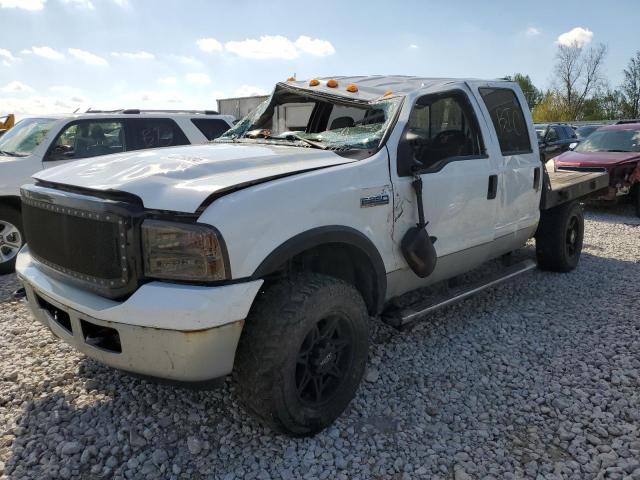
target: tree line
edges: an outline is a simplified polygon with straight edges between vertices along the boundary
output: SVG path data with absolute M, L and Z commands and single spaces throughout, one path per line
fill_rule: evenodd
M 554 64 L 552 86 L 546 91 L 537 88 L 528 75 L 518 73 L 507 78 L 519 83 L 527 100 L 535 122 L 549 122 L 630 119 L 640 118 L 640 51 L 636 52 L 623 71 L 623 82 L 613 89 L 602 71 L 608 48 L 602 43 L 589 48 L 575 44 L 570 46 L 559 45 Z

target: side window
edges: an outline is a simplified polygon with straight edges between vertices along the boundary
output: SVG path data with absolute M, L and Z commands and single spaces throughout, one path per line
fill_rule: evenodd
M 213 140 L 219 137 L 230 128 L 229 124 L 223 120 L 219 119 L 192 118 L 191 121 L 208 140 Z
M 521 106 L 513 90 L 506 88 L 480 88 L 479 92 L 489 112 L 490 116 L 498 137 L 502 155 L 513 155 L 533 152 L 530 143 L 528 128 Z
M 116 121 L 80 121 L 65 128 L 57 138 L 47 156 L 47 160 L 53 161 L 85 158 L 122 152 L 125 150 L 124 130 L 122 122 Z
M 566 126 L 565 129 L 567 136 L 567 138 L 573 139 L 577 138 L 577 135 L 574 129 L 570 126 Z
M 557 127 L 550 127 L 545 138 L 546 143 L 547 142 L 554 142 L 559 140 L 560 138 L 559 134 L 557 130 Z
M 398 156 L 399 160 L 398 169 L 400 175 L 410 175 L 415 168 L 421 171 L 436 171 L 448 161 L 458 158 L 470 158 L 484 155 L 484 145 L 475 114 L 469 104 L 466 96 L 462 93 L 453 93 L 448 95 L 428 96 L 422 97 L 417 100 L 410 115 Z
M 127 120 L 129 127 L 129 143 L 128 150 L 134 150 L 173 146 L 190 144 L 188 140 L 183 132 L 172 119 L 145 118 Z

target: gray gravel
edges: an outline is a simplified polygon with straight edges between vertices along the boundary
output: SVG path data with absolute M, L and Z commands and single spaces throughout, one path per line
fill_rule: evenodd
M 349 478 L 443 478 L 459 480 L 474 478 L 611 478 L 640 479 L 640 223 L 629 210 L 591 209 L 587 216 L 586 247 L 578 271 L 563 275 L 536 271 L 436 314 L 410 332 L 401 333 L 375 322 L 369 370 L 356 399 L 333 427 L 311 439 L 295 439 L 279 436 L 260 426 L 235 405 L 228 383 L 214 392 L 184 390 L 140 380 L 102 366 L 74 352 L 32 321 L 24 305 L 6 299 L 16 285 L 14 276 L 0 277 L 0 478 L 260 478 Z

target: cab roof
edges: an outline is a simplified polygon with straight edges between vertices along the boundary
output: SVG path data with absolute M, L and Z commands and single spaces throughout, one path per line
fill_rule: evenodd
M 390 76 L 351 76 L 317 77 L 319 84 L 315 86 L 310 86 L 310 79 L 304 80 L 289 80 L 280 84 L 310 91 L 343 96 L 354 99 L 369 101 L 380 99 L 385 93 L 392 92 L 386 96 L 405 96 L 427 88 L 467 82 L 478 82 L 478 79 L 452 78 L 435 78 L 397 75 Z M 354 93 L 347 91 L 346 87 L 350 84 L 357 85 L 358 91 Z M 326 85 L 330 79 L 337 81 L 338 85 L 332 88 Z M 503 82 L 508 85 L 514 83 L 506 80 L 489 80 L 493 82 Z

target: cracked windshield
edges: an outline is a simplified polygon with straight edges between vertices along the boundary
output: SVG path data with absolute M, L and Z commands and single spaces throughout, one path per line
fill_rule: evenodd
M 246 117 L 216 141 L 224 142 L 231 140 L 237 141 L 243 139 L 261 139 L 269 143 L 286 142 L 301 146 L 333 150 L 372 149 L 378 147 L 387 129 L 393 120 L 400 100 L 396 98 L 370 103 L 359 103 L 349 102 L 338 97 L 313 98 L 281 89 L 257 109 L 255 113 Z

